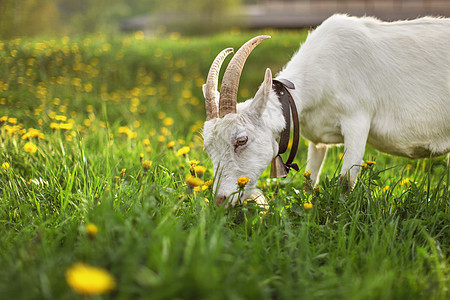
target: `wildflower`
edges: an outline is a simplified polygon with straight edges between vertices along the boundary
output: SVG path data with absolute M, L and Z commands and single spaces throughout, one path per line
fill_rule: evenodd
M 121 177 L 123 177 L 125 174 L 126 170 L 124 167 L 120 172 Z
M 35 153 L 37 151 L 37 147 L 34 143 L 30 142 L 27 142 L 24 146 L 24 150 L 27 152 L 31 153 Z
M 8 170 L 10 168 L 10 164 L 8 162 L 4 162 L 3 164 L 2 162 L 2 168 L 6 170 Z
M 56 115 L 55 118 L 55 120 L 59 121 L 64 122 L 67 120 L 67 117 L 63 115 Z
M 189 186 L 194 187 L 202 186 L 204 183 L 205 182 L 201 179 L 197 177 L 193 176 L 189 174 L 189 175 L 186 176 L 186 180 L 189 185 Z
M 166 126 L 170 126 L 173 125 L 174 121 L 174 119 L 169 117 L 168 117 L 163 120 L 163 124 Z
M 148 139 L 143 139 L 142 143 L 143 143 L 144 146 L 150 146 L 150 140 Z
M 204 191 L 208 189 L 208 186 L 204 185 L 200 185 L 202 186 L 196 186 L 192 189 L 196 192 L 199 192 Z
M 40 132 L 40 130 L 32 128 L 29 128 L 27 132 L 22 135 L 22 139 L 24 140 L 32 138 L 37 138 L 44 139 L 45 137 L 45 135 L 44 134 Z
M 13 124 L 13 125 L 17 123 L 17 118 L 8 118 L 8 123 Z
M 97 226 L 95 224 L 91 223 L 90 223 L 86 225 L 85 230 L 86 234 L 91 238 L 95 238 L 99 230 Z
M 152 161 L 146 160 L 142 162 L 142 166 L 144 170 L 144 171 L 148 171 L 152 165 Z
M 89 295 L 98 295 L 107 293 L 111 291 L 115 288 L 116 284 L 115 280 L 111 274 L 107 271 L 101 268 L 94 267 L 87 265 L 83 263 L 76 263 L 66 271 L 65 277 L 67 282 L 72 289 L 76 292 L 80 294 Z
M 244 188 L 251 179 L 247 177 L 243 176 L 242 176 L 238 178 L 238 182 L 237 183 L 239 188 Z
M 313 208 L 313 204 L 309 202 L 305 203 L 304 202 L 304 206 L 303 204 L 305 210 L 311 210 Z
M 201 176 L 206 172 L 207 168 L 203 166 L 197 165 L 198 166 L 191 167 L 191 173 L 193 170 L 193 173 L 199 177 L 203 177 Z
M 189 163 L 191 167 L 193 167 L 197 166 L 200 162 L 201 161 L 195 160 L 190 160 Z
M 305 172 L 304 171 L 303 176 L 308 179 L 308 177 L 309 179 L 311 175 L 311 171 L 309 170 Z
M 367 169 L 373 165 L 377 163 L 374 161 L 367 160 L 365 161 L 367 162 L 363 163 L 362 164 L 363 169 Z
M 0 123 L 6 122 L 8 120 L 8 116 L 4 116 L 0 117 Z
M 142 152 L 139 156 L 140 162 L 142 163 L 144 156 L 144 155 Z
M 171 149 L 175 146 L 175 142 L 174 141 L 170 141 L 167 145 L 168 148 Z
M 166 113 L 164 112 L 159 112 L 157 116 L 159 119 L 164 119 L 166 115 Z
M 213 182 L 212 180 L 209 180 L 204 183 L 204 184 L 209 187 L 210 186 L 214 183 Z
M 93 105 L 87 105 L 86 108 L 86 112 L 91 113 L 95 110 L 94 109 Z
M 68 130 L 72 129 L 73 125 L 73 123 L 63 123 L 59 124 L 59 127 L 64 130 Z
M 411 181 L 410 178 L 405 178 L 407 179 L 402 180 L 401 184 L 404 185 L 409 185 L 407 186 L 411 185 Z
M 176 156 L 183 156 L 187 154 L 188 152 L 189 154 L 190 148 L 191 147 L 185 146 L 181 148 L 176 152 Z
M 375 165 L 377 163 L 374 161 L 366 160 L 366 164 L 369 166 Z

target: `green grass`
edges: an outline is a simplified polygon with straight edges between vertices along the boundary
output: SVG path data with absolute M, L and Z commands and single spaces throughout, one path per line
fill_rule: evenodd
M 318 193 L 311 195 L 302 191 L 308 183 L 301 173 L 292 172 L 283 180 L 271 180 L 266 169 L 258 184 L 270 201 L 270 211 L 262 212 L 251 203 L 227 211 L 212 204 L 212 191 L 194 192 L 186 183 L 185 176 L 190 172 L 189 160 L 197 160 L 208 169 L 202 179 L 213 180 L 212 164 L 202 149 L 200 130 L 204 117 L 201 87 L 212 59 L 221 49 L 232 46 L 236 49 L 252 35 L 248 34 L 229 34 L 206 38 L 181 38 L 175 35 L 165 38 L 138 39 L 133 36 L 113 39 L 90 37 L 76 39 L 16 40 L 0 42 L 0 117 L 9 116 L 0 125 L 0 163 L 9 163 L 9 168 L 0 167 L 0 297 L 6 299 L 76 299 L 81 297 L 66 282 L 65 273 L 74 263 L 79 262 L 106 269 L 118 282 L 115 290 L 98 298 L 142 299 L 447 299 L 449 283 L 449 187 L 450 172 L 446 157 L 416 161 L 384 155 L 368 147 L 365 158 L 377 163 L 362 173 L 353 191 L 345 197 L 338 183 L 341 147 L 329 150 Z M 273 38 L 260 45 L 248 60 L 241 83 L 240 97 L 251 96 L 262 79 L 266 66 L 277 72 L 295 51 L 307 32 L 271 32 Z M 296 160 L 304 169 L 307 146 L 302 142 Z M 24 132 L 34 127 L 46 137 L 23 139 Z M 87 223 L 94 223 L 100 230 L 93 239 L 84 231 Z M 30 140 L 38 147 L 35 153 L 25 152 L 24 145 Z M 185 145 L 191 148 L 187 155 L 176 156 L 176 152 Z M 153 161 L 149 170 L 143 169 L 142 160 Z M 313 202 L 313 210 L 304 210 L 305 202 Z

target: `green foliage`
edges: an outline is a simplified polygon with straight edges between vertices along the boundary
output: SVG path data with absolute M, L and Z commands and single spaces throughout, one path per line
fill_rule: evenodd
M 98 35 L 75 39 L 63 38 L 51 40 L 13 40 L 0 43 L 0 183 L 0 295 L 6 299 L 78 299 L 79 295 L 65 281 L 65 271 L 75 263 L 80 262 L 105 269 L 117 280 L 116 289 L 99 298 L 140 299 L 446 299 L 448 291 L 449 215 L 449 187 L 450 171 L 446 158 L 413 161 L 384 155 L 369 148 L 365 157 L 377 163 L 365 167 L 353 191 L 345 194 L 338 182 L 341 148 L 330 149 L 318 191 L 312 189 L 307 175 L 291 172 L 286 179 L 271 180 L 266 169 L 258 184 L 270 201 L 270 209 L 266 212 L 251 202 L 228 209 L 215 206 L 211 189 L 195 191 L 186 181 L 194 159 L 207 168 L 201 179 L 213 180 L 212 164 L 203 149 L 199 132 L 204 116 L 201 87 L 211 62 L 219 51 L 231 45 L 236 49 L 249 38 L 248 34 L 231 33 L 210 38 L 185 38 L 174 35 L 164 38 L 142 39 L 141 34 L 111 40 Z M 245 66 L 239 94 L 241 98 L 250 97 L 262 80 L 265 68 L 270 66 L 275 74 L 294 52 L 307 33 L 269 32 L 273 37 L 255 49 Z M 302 142 L 296 160 L 301 167 L 305 165 L 307 145 Z M 90 236 L 86 231 L 87 224 L 95 224 L 100 231 Z M 29 141 L 36 146 L 36 151 L 26 145 Z

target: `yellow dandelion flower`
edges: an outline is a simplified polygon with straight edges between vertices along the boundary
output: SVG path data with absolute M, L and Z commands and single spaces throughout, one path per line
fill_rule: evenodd
M 193 167 L 193 170 L 196 175 L 200 177 L 207 171 L 207 168 L 203 166 L 198 165 Z
M 160 130 L 162 135 L 165 136 L 166 136 L 170 135 L 170 130 L 165 127 L 162 127 Z
M 65 277 L 67 282 L 72 289 L 76 292 L 80 294 L 87 295 L 96 295 L 105 294 L 111 291 L 115 288 L 116 284 L 114 277 L 110 273 L 104 269 L 95 267 L 82 263 L 76 263 L 66 271 Z
M 410 178 L 405 178 L 407 179 L 402 180 L 401 184 L 404 185 L 411 185 L 411 181 Z
M 303 204 L 305 210 L 311 210 L 313 208 L 313 204 L 309 202 L 305 203 L 304 202 L 304 206 Z
M 166 126 L 170 126 L 174 124 L 174 119 L 169 117 L 168 117 L 163 120 L 163 124 Z
M 247 177 L 243 176 L 242 176 L 238 178 L 238 182 L 237 183 L 239 187 L 240 188 L 244 188 L 251 179 Z
M 146 160 L 142 162 L 142 166 L 144 170 L 144 171 L 148 171 L 152 165 L 152 161 Z
M 202 192 L 208 189 L 209 187 L 205 185 L 200 185 L 202 186 L 197 186 L 192 189 L 196 192 Z
M 174 141 L 170 141 L 167 145 L 168 148 L 171 149 L 175 146 L 175 142 Z
M 309 170 L 305 172 L 304 171 L 303 176 L 306 178 L 310 178 L 311 174 L 311 171 Z
M 17 123 L 17 118 L 8 118 L 8 123 L 13 124 L 13 125 Z
M 209 187 L 210 186 L 214 183 L 213 182 L 212 180 L 209 180 L 204 183 L 204 184 Z
M 90 223 L 86 225 L 85 230 L 86 233 L 90 238 L 94 238 L 97 234 L 99 230 L 97 226 L 95 224 L 91 223 Z
M 8 116 L 4 116 L 0 117 L 0 122 L 2 122 L 2 123 L 7 121 L 8 120 Z
M 125 175 L 126 171 L 126 169 L 124 168 L 120 171 L 120 175 L 123 177 Z
M 73 123 L 61 123 L 60 125 L 59 123 L 59 128 L 65 130 L 69 130 L 73 128 Z
M 164 119 L 166 117 L 166 113 L 164 112 L 159 112 L 157 116 L 159 119 Z
M 374 161 L 366 160 L 366 164 L 369 166 L 375 165 L 377 163 Z
M 144 146 L 150 146 L 150 140 L 148 139 L 143 139 L 142 143 L 143 143 Z
M 195 187 L 200 186 L 204 184 L 204 181 L 201 179 L 196 177 L 189 174 L 189 175 L 186 176 L 186 180 L 188 184 L 192 187 Z
M 182 156 L 188 154 L 190 150 L 190 147 L 186 146 L 185 146 L 181 148 L 176 152 L 176 156 Z
M 65 122 L 67 119 L 67 117 L 63 115 L 56 115 L 54 119 L 58 121 Z
M 368 164 L 366 163 L 362 163 L 363 170 L 364 169 L 368 169 Z
M 37 147 L 34 143 L 30 142 L 27 142 L 24 146 L 24 150 L 27 152 L 31 153 L 35 153 L 37 151 Z
M 60 128 L 60 124 L 59 123 L 51 122 L 50 124 L 50 128 L 55 130 Z
M 93 105 L 87 105 L 86 108 L 86 112 L 91 113 L 95 110 L 94 109 Z
M 4 162 L 3 164 L 2 162 L 2 168 L 6 170 L 8 170 L 10 168 L 10 164 L 8 162 Z
M 200 162 L 201 161 L 195 160 L 190 160 L 189 163 L 191 167 L 193 167 L 197 166 Z

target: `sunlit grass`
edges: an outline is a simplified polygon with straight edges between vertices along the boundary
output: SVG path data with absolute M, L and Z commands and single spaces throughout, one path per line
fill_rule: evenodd
M 215 206 L 212 193 L 213 171 L 211 162 L 203 150 L 200 130 L 205 116 L 201 88 L 212 58 L 222 49 L 231 46 L 237 48 L 253 34 L 228 34 L 207 38 L 185 38 L 178 36 L 143 39 L 141 35 L 110 39 L 103 37 L 65 38 L 34 41 L 18 39 L 0 42 L 0 95 L 0 294 L 7 299 L 78 298 L 78 290 L 65 278 L 74 265 L 91 267 L 114 281 L 101 292 L 105 298 L 198 299 L 297 299 L 301 298 L 358 299 L 445 299 L 448 292 L 449 214 L 449 172 L 447 158 L 412 160 L 387 156 L 368 148 L 362 173 L 353 191 L 346 196 L 337 182 L 343 148 L 330 149 L 318 189 L 311 189 L 308 173 L 291 172 L 286 179 L 271 180 L 267 169 L 258 183 L 271 205 L 267 211 L 249 201 L 230 209 Z M 240 90 L 240 99 L 251 95 L 262 79 L 266 66 L 278 71 L 305 37 L 305 33 L 270 32 L 273 37 L 253 52 L 245 67 Z M 304 169 L 307 145 L 302 142 L 296 161 Z M 81 291 L 98 291 L 81 279 Z

